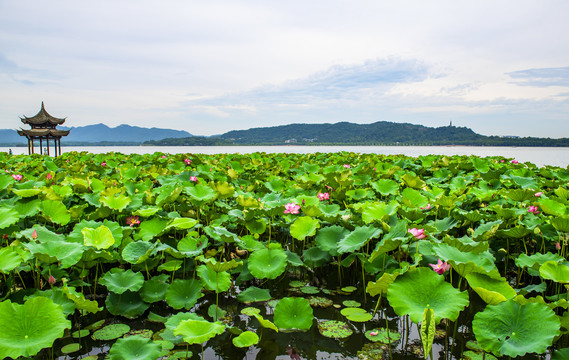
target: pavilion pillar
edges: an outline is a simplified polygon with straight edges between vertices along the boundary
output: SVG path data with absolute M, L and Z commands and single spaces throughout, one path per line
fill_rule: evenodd
M 30 155 L 33 154 L 34 154 L 34 145 L 33 136 L 31 139 L 31 151 Z
M 30 156 L 31 152 L 30 139 L 31 138 L 27 137 L 28 143 L 28 153 Z
M 47 155 L 50 156 L 50 147 L 49 138 L 49 134 L 46 138 L 47 146 Z
M 62 154 L 61 149 L 61 136 L 58 140 L 59 146 L 59 155 L 61 155 Z
M 43 148 L 42 137 L 39 137 L 40 143 L 40 154 L 43 155 Z

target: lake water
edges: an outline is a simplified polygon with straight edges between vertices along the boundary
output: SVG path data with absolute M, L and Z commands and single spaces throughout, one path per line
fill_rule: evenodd
M 481 157 L 494 156 L 501 156 L 518 160 L 520 162 L 530 162 L 540 167 L 549 165 L 566 168 L 569 164 L 569 148 L 565 147 L 487 147 L 465 146 L 94 146 L 72 147 L 62 146 L 62 152 L 80 151 L 87 151 L 91 153 L 104 153 L 113 151 L 125 154 L 142 154 L 158 152 L 175 154 L 184 153 L 204 154 L 265 152 L 266 153 L 305 153 L 328 152 L 339 152 L 344 151 L 362 153 L 372 153 L 390 155 L 400 154 L 414 157 L 431 154 L 440 155 L 476 155 Z M 27 147 L 12 147 L 13 154 L 27 154 Z M 6 152 L 10 149 L 5 147 L 0 147 L 0 151 Z

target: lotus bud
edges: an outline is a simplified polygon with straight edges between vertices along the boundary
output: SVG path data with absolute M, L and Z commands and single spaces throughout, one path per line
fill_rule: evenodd
M 50 285 L 54 285 L 56 281 L 56 280 L 53 275 L 50 275 L 48 281 Z
M 31 236 L 34 240 L 38 238 L 38 235 L 36 230 L 34 229 Z

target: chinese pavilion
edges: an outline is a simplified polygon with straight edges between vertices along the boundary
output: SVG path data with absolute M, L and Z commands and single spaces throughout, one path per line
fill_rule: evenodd
M 40 111 L 34 117 L 26 117 L 20 118 L 23 123 L 31 125 L 31 129 L 22 129 L 18 130 L 18 134 L 27 138 L 28 142 L 28 148 L 29 154 L 34 154 L 34 140 L 39 140 L 40 150 L 40 154 L 44 154 L 43 140 L 46 140 L 46 148 L 47 155 L 50 155 L 49 144 L 50 140 L 53 139 L 54 147 L 54 156 L 61 155 L 61 138 L 69 134 L 70 130 L 62 130 L 56 129 L 56 126 L 64 123 L 65 119 L 56 118 L 47 113 L 42 102 Z

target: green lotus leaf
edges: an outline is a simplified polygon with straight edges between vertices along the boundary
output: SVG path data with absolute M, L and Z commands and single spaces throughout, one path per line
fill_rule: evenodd
M 182 267 L 184 261 L 180 260 L 170 260 L 158 266 L 157 270 L 160 271 L 174 272 L 178 270 Z
M 175 309 L 179 309 L 184 308 L 188 310 L 192 308 L 196 304 L 197 300 L 203 296 L 202 289 L 202 285 L 200 281 L 196 279 L 189 279 L 185 280 L 181 279 L 176 279 L 171 283 L 166 292 L 166 300 L 168 304 Z
M 442 318 L 447 318 L 455 322 L 458 317 L 460 312 L 469 304 L 468 295 L 466 291 L 461 292 L 445 281 L 443 276 L 440 276 L 431 269 L 423 268 L 417 268 L 399 276 L 395 280 L 388 288 L 387 293 L 387 298 L 396 313 L 401 316 L 408 315 L 414 323 L 418 323 L 422 320 L 425 308 L 429 308 L 433 309 L 435 316 L 435 323 L 438 324 Z
M 165 274 L 154 276 L 149 280 L 145 281 L 140 291 L 141 298 L 148 303 L 152 303 L 160 301 L 165 299 L 166 292 L 169 286 L 168 282 L 169 276 Z
M 81 230 L 84 237 L 84 242 L 85 246 L 91 246 L 97 249 L 97 250 L 106 249 L 114 245 L 115 244 L 115 240 L 110 229 L 103 225 L 102 225 L 95 229 L 86 227 Z
M 0 248 L 0 272 L 6 274 L 13 270 L 22 264 L 24 260 L 17 248 L 13 246 L 6 247 Z
M 402 201 L 407 207 L 414 208 L 425 207 L 428 203 L 428 199 L 418 191 L 412 188 L 406 188 L 401 193 L 402 197 Z
M 115 324 L 108 325 L 103 328 L 98 330 L 93 333 L 92 338 L 95 340 L 102 340 L 104 341 L 116 339 L 122 336 L 130 331 L 130 326 L 126 324 L 119 323 Z
M 241 310 L 241 313 L 248 316 L 252 316 L 259 315 L 260 313 L 260 309 L 253 307 L 246 307 Z
M 482 224 L 475 229 L 471 237 L 476 241 L 486 241 L 492 238 L 495 234 L 502 223 L 501 219 L 500 219 Z
M 227 311 L 222 309 L 215 304 L 211 304 L 208 308 L 208 315 L 215 321 L 224 317 L 227 313 Z
M 397 341 L 401 338 L 401 334 L 396 331 L 390 329 L 380 328 L 370 330 L 366 331 L 364 335 L 367 339 L 373 342 L 376 342 L 384 344 L 388 344 L 393 343 Z
M 320 292 L 320 289 L 316 287 L 312 286 L 305 286 L 298 289 L 305 294 L 316 294 Z
M 202 254 L 204 249 L 208 247 L 208 240 L 206 236 L 198 237 L 192 235 L 188 235 L 177 243 L 177 248 L 180 252 L 188 257 L 194 257 Z
M 239 239 L 238 238 L 237 235 L 229 231 L 225 228 L 224 227 L 212 226 L 208 226 L 204 228 L 204 230 L 207 235 L 218 241 L 226 242 L 227 243 L 232 243 Z
M 251 274 L 258 279 L 274 279 L 281 275 L 285 271 L 287 264 L 287 256 L 283 249 L 279 248 L 270 249 L 266 248 L 252 252 L 248 260 L 248 267 Z
M 341 314 L 343 315 L 351 321 L 360 322 L 366 322 L 372 319 L 373 315 L 369 313 L 365 310 L 361 308 L 348 307 L 341 310 Z
M 392 201 L 388 203 L 366 203 L 361 207 L 362 215 L 362 219 L 366 225 L 375 221 L 381 221 L 384 217 L 388 217 L 395 214 L 399 206 L 399 203 L 395 201 Z
M 566 205 L 562 203 L 552 199 L 545 198 L 541 198 L 538 203 L 538 207 L 545 213 L 549 215 L 558 216 L 562 217 L 567 213 L 567 209 Z
M 551 360 L 564 360 L 569 358 L 569 348 L 565 348 L 557 350 L 552 354 Z
M 347 287 L 342 287 L 340 290 L 343 292 L 347 294 L 350 294 L 357 290 L 357 288 L 353 286 L 345 286 Z
M 510 286 L 505 278 L 500 277 L 499 273 L 487 273 L 473 272 L 465 276 L 471 288 L 488 304 L 495 305 L 512 298 L 516 295 L 516 291 Z
M 324 220 L 332 223 L 336 221 L 340 216 L 341 215 L 340 210 L 340 206 L 337 204 L 326 204 L 321 202 L 318 206 L 321 212 L 318 216 Z
M 183 337 L 180 335 L 174 335 L 173 332 L 175 328 L 179 325 L 181 321 L 190 319 L 202 321 L 206 321 L 204 318 L 194 313 L 184 312 L 180 312 L 176 314 L 168 317 L 167 321 L 165 323 L 165 329 L 160 335 L 161 338 L 172 343 L 177 344 L 183 341 Z
M 258 302 L 263 301 L 267 301 L 271 299 L 271 297 L 269 289 L 262 289 L 252 286 L 250 286 L 245 290 L 240 293 L 236 296 L 237 300 L 244 303 Z
M 150 340 L 139 335 L 119 339 L 114 343 L 109 352 L 109 358 L 112 360 L 129 360 L 133 359 L 148 360 L 154 360 L 160 357 L 161 351 L 162 349 L 160 345 L 155 343 Z
M 312 236 L 316 234 L 316 230 L 320 227 L 320 223 L 318 219 L 314 219 L 308 216 L 304 216 L 296 219 L 290 228 L 290 233 L 295 239 L 303 241 L 308 236 Z
M 36 216 L 39 212 L 39 208 L 41 205 L 41 199 L 34 199 L 32 200 L 20 200 L 14 203 L 14 208 L 19 214 L 21 218 Z
M 421 340 L 425 357 L 429 356 L 432 358 L 431 350 L 434 341 L 435 333 L 436 328 L 435 327 L 434 310 L 430 308 L 425 308 L 423 318 L 420 326 Z
M 362 227 L 356 227 L 354 231 L 351 232 L 338 242 L 338 248 L 337 250 L 339 254 L 357 251 L 372 239 L 378 237 L 382 233 L 382 229 L 375 228 L 372 226 L 364 226 Z
M 223 333 L 225 329 L 225 325 L 217 322 L 213 323 L 206 321 L 202 321 L 189 319 L 181 321 L 177 327 L 173 331 L 174 335 L 182 335 L 185 342 L 189 344 L 202 344 L 215 336 Z
M 35 257 L 40 259 L 46 263 L 52 263 L 58 261 L 61 263 L 62 268 L 68 268 L 78 263 L 81 259 L 85 248 L 82 244 L 73 243 L 62 241 L 50 241 L 42 237 L 42 241 L 37 243 L 30 242 L 30 243 L 24 245 Z M 40 234 L 38 231 L 38 239 L 40 239 Z
M 223 181 L 225 182 L 217 182 L 212 185 L 213 189 L 219 194 L 218 198 L 224 199 L 229 198 L 233 196 L 235 192 L 235 188 L 228 183 L 229 182 Z
M 407 232 L 407 225 L 406 221 L 398 221 L 395 225 L 390 227 L 389 232 L 377 243 L 376 247 L 372 253 L 369 260 L 373 262 L 377 257 L 383 254 L 393 250 L 399 247 L 403 241 L 406 241 Z
M 333 301 L 330 299 L 324 297 L 318 296 L 312 296 L 307 299 L 312 307 L 320 307 L 325 308 L 329 307 L 333 305 Z
M 82 330 L 78 330 L 71 333 L 73 334 L 71 334 L 73 338 L 82 338 L 87 336 L 90 335 L 90 330 L 84 329 L 80 329 Z
M 234 346 L 241 348 L 249 347 L 253 345 L 256 345 L 259 341 L 259 337 L 256 333 L 249 331 L 245 331 L 238 336 L 232 339 Z
M 336 339 L 341 339 L 346 338 L 353 334 L 353 331 L 345 322 L 333 320 L 325 320 L 318 322 L 318 329 L 321 334 L 326 337 Z
M 212 290 L 218 293 L 227 291 L 232 285 L 231 276 L 228 272 L 225 271 L 217 272 L 210 268 L 206 265 L 201 265 L 197 267 L 197 273 L 204 287 L 208 290 Z
M 310 329 L 312 325 L 314 317 L 312 308 L 310 306 L 309 301 L 303 298 L 291 297 L 285 297 L 279 301 L 274 310 L 274 323 L 280 330 L 289 331 L 293 331 L 297 330 L 302 331 L 306 331 Z
M 245 223 L 246 227 L 252 235 L 253 234 L 262 234 L 265 232 L 266 228 L 266 221 L 262 218 L 256 218 L 258 219 L 253 219 L 249 220 Z
M 99 200 L 102 203 L 109 208 L 120 212 L 124 210 L 131 202 L 132 201 L 130 197 L 129 197 L 125 195 L 121 194 L 119 195 L 101 196 Z
M 294 281 L 289 282 L 289 286 L 293 288 L 297 288 L 302 287 L 308 284 L 307 283 L 306 281 L 292 280 Z
M 81 349 L 81 345 L 78 343 L 71 343 L 62 347 L 60 350 L 63 354 L 67 354 L 79 351 Z
M 190 187 L 185 187 L 184 192 L 191 196 L 194 199 L 200 202 L 210 202 L 215 199 L 217 194 L 215 190 L 210 187 L 205 185 L 198 184 Z
M 144 241 L 149 241 L 162 232 L 169 221 L 165 219 L 157 218 L 159 217 L 155 217 L 151 219 L 141 222 L 139 228 L 139 232 L 135 235 L 135 239 L 141 239 Z
M 173 228 L 181 230 L 191 229 L 192 228 L 199 223 L 199 221 L 191 218 L 176 218 L 172 220 L 171 220 L 165 228 L 164 230 L 169 230 L 167 229 Z
M 205 262 L 205 265 L 210 269 L 216 272 L 224 272 L 236 268 L 241 264 L 237 262 L 234 259 L 230 261 L 218 261 L 214 259 L 216 258 L 206 258 L 203 256 L 201 256 L 197 258 L 200 259 L 198 260 Z
M 371 184 L 372 188 L 378 192 L 383 196 L 391 195 L 392 194 L 394 195 L 398 193 L 399 189 L 399 184 L 396 182 L 392 180 L 388 179 L 382 179 L 374 183 L 373 181 Z
M 494 256 L 488 251 L 477 253 L 460 251 L 456 247 L 443 243 L 438 244 L 434 244 L 432 248 L 433 252 L 443 261 L 448 261 L 461 276 L 465 276 L 469 273 L 476 270 L 477 267 L 483 269 L 488 272 L 495 270 L 497 270 Z
M 331 256 L 329 252 L 326 252 L 315 246 L 310 248 L 303 251 L 302 257 L 304 262 L 308 267 L 313 268 L 323 266 L 328 264 L 330 260 Z
M 121 294 L 118 294 L 110 292 L 107 296 L 105 303 L 107 310 L 113 315 L 119 315 L 130 319 L 134 319 L 142 315 L 147 310 L 150 305 L 144 302 L 141 297 L 137 292 L 127 291 Z
M 65 294 L 67 298 L 73 301 L 78 310 L 82 310 L 93 313 L 96 313 L 104 309 L 98 307 L 97 301 L 93 300 L 89 300 L 85 299 L 84 294 L 76 292 L 74 287 L 69 287 L 65 285 L 62 288 L 63 293 Z
M 154 249 L 155 245 L 147 241 L 134 241 L 125 246 L 121 254 L 122 258 L 126 261 L 131 264 L 136 264 L 145 262 L 149 258 L 151 254 Z
M 147 206 L 137 209 L 132 215 L 144 217 L 149 217 L 155 215 L 159 210 L 160 212 L 161 208 L 156 206 Z
M 562 283 L 569 283 L 569 266 L 562 264 L 560 264 L 555 261 L 547 261 L 538 269 L 542 278 Z
M 29 298 L 40 296 L 51 299 L 56 305 L 61 305 L 64 315 L 67 316 L 74 313 L 76 309 L 75 303 L 67 297 L 65 293 L 59 288 L 52 288 L 52 289 L 41 291 L 37 291 L 32 295 Z
M 0 229 L 4 229 L 18 222 L 19 218 L 19 213 L 14 208 L 8 207 L 3 207 L 0 207 Z
M 360 307 L 361 305 L 362 304 L 358 302 L 353 300 L 344 300 L 342 303 L 343 306 L 348 307 Z
M 321 228 L 316 235 L 315 242 L 319 249 L 326 252 L 330 253 L 330 255 L 336 256 L 337 252 L 338 242 L 346 236 L 348 235 L 349 231 L 343 227 L 339 226 L 331 226 L 329 227 Z
M 567 233 L 569 233 L 569 217 L 565 216 L 561 217 L 555 217 L 550 219 L 550 222 L 553 227 L 560 232 Z
M 544 353 L 559 333 L 560 323 L 559 319 L 552 310 L 545 305 L 537 303 L 532 303 L 521 305 L 511 300 L 495 305 L 488 305 L 484 311 L 477 313 L 474 317 L 472 328 L 479 345 L 485 350 L 499 356 L 507 355 L 513 357 L 520 356 L 530 353 Z
M 55 340 L 63 336 L 65 329 L 71 329 L 71 322 L 65 318 L 61 307 L 57 305 L 50 299 L 43 297 L 36 297 L 28 300 L 22 305 L 7 300 L 0 303 L 0 343 L 0 358 L 5 358 L 10 357 L 15 359 L 21 356 L 28 357 L 34 356 L 42 349 L 52 346 Z
M 41 207 L 40 209 L 43 215 L 52 222 L 61 225 L 65 225 L 69 223 L 71 219 L 70 213 L 66 207 L 61 201 L 51 200 L 45 200 L 41 202 Z
M 144 281 L 144 277 L 141 272 L 136 272 L 136 273 L 131 270 L 126 270 L 119 268 L 113 268 L 106 273 L 99 279 L 99 283 L 107 287 L 109 291 L 117 294 L 121 294 L 128 290 L 136 292 L 143 286 Z

